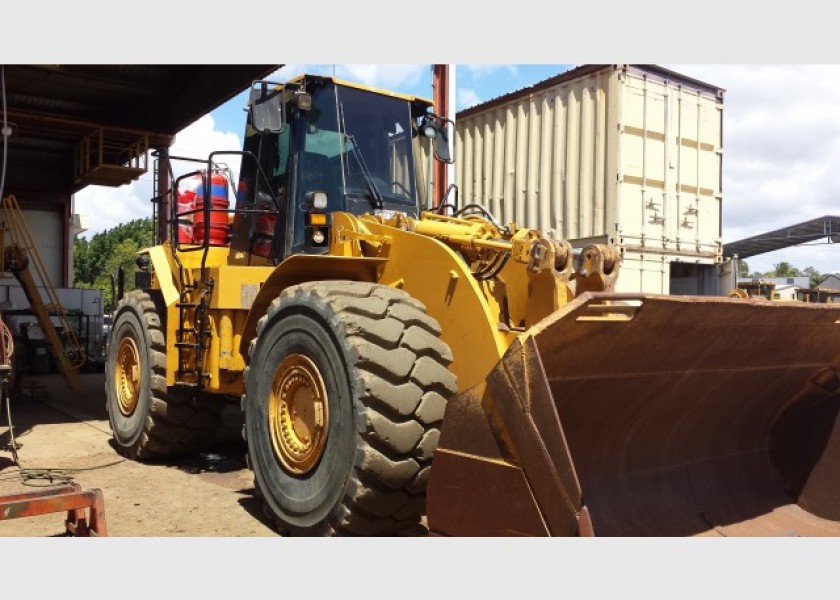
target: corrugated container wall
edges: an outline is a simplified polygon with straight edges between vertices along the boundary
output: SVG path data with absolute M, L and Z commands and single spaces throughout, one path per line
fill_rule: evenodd
M 545 232 L 550 238 L 570 240 L 577 248 L 589 242 L 607 242 L 617 245 L 625 256 L 619 281 L 620 290 L 668 293 L 709 293 L 712 274 L 673 273 L 672 262 L 685 262 L 696 265 L 714 265 L 721 261 L 721 188 L 723 91 L 653 66 L 609 65 L 600 67 L 582 67 L 557 78 L 557 84 L 539 85 L 460 113 L 456 120 L 456 179 L 463 203 L 480 203 L 502 222 L 512 222 Z M 688 277 L 699 281 L 676 281 Z

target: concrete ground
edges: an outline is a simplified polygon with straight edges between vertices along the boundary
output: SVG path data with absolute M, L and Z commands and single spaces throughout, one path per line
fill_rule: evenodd
M 45 469 L 60 469 L 85 489 L 98 488 L 103 491 L 108 535 L 112 537 L 175 536 L 251 537 L 276 535 L 263 518 L 260 503 L 254 496 L 252 475 L 245 465 L 245 443 L 235 442 L 215 447 L 195 457 L 152 464 L 124 460 L 110 444 L 111 436 L 105 405 L 104 374 L 81 374 L 81 390 L 71 392 L 60 375 L 30 376 L 23 381 L 23 397 L 12 400 L 11 414 L 20 465 L 26 470 L 22 473 L 13 460 L 5 404 L 0 419 L 0 496 L 41 490 L 36 485 L 48 484 L 49 480 L 37 477 Z M 0 537 L 46 537 L 64 534 L 64 512 L 0 521 Z M 21 475 L 37 476 L 24 482 Z

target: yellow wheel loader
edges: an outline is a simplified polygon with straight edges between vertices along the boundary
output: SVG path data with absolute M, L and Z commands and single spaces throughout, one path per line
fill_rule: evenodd
M 769 300 L 780 300 L 780 294 L 775 291 L 776 286 L 775 282 L 756 279 L 752 279 L 754 280 L 738 282 L 737 287 L 729 292 L 729 297 L 740 298 L 763 298 Z
M 433 533 L 439 535 L 836 535 L 840 530 L 837 417 L 840 310 L 827 305 L 772 303 L 748 299 L 614 294 L 620 259 L 614 247 L 593 245 L 574 253 L 569 243 L 496 219 L 476 205 L 440 201 L 434 210 L 423 177 L 431 160 L 450 160 L 451 125 L 433 114 L 427 100 L 367 88 L 326 77 L 305 76 L 285 84 L 253 83 L 243 151 L 213 153 L 199 169 L 174 180 L 171 208 L 169 240 L 141 252 L 137 291 L 128 293 L 117 308 L 108 343 L 107 404 L 116 447 L 132 459 L 150 459 L 195 451 L 214 438 L 225 403 L 241 401 L 249 464 L 266 511 L 284 535 Z M 180 201 L 179 184 L 198 180 L 194 206 Z M 242 158 L 236 183 L 222 164 L 231 154 Z

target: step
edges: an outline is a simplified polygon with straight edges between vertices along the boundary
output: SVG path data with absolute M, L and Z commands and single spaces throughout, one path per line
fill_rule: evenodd
M 176 348 L 191 348 L 195 349 L 199 348 L 199 344 L 197 343 L 185 342 L 177 342 L 174 344 Z

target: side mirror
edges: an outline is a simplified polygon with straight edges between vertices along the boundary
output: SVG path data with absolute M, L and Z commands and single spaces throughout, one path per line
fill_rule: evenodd
M 444 162 L 449 163 L 453 162 L 450 151 L 449 138 L 449 133 L 445 125 L 439 127 L 438 133 L 435 138 L 435 154 L 438 159 Z
M 434 154 L 437 159 L 448 164 L 454 163 L 452 156 L 450 145 L 450 141 L 454 136 L 454 122 L 430 113 L 424 117 L 421 126 L 421 130 L 424 136 L 433 140 Z
M 256 81 L 251 86 L 249 107 L 252 126 L 259 132 L 279 133 L 283 131 L 285 124 L 283 109 L 283 90 L 280 84 L 264 81 Z

